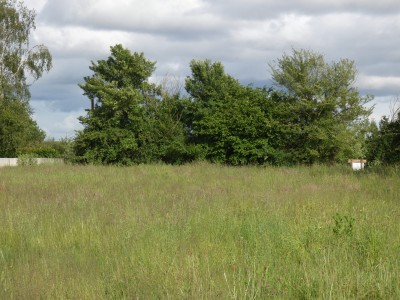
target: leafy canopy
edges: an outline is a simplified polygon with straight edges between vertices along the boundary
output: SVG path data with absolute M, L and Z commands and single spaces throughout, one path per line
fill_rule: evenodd
M 362 97 L 354 84 L 357 71 L 353 61 L 346 59 L 342 59 L 336 62 L 327 63 L 322 54 L 302 49 L 298 51 L 294 49 L 291 54 L 285 54 L 273 64 L 271 65 L 272 77 L 284 96 L 281 114 L 283 124 L 290 138 L 287 142 L 288 150 L 292 152 L 294 160 L 303 163 L 344 161 L 351 157 L 359 157 L 363 156 L 362 150 L 364 138 L 361 134 L 363 125 L 371 110 L 366 109 L 364 105 L 371 100 L 370 96 Z
M 30 33 L 35 29 L 35 12 L 25 7 L 22 2 L 18 2 L 14 0 L 0 0 L 0 129 L 0 156 L 16 156 L 18 149 L 32 143 L 38 142 L 44 139 L 44 132 L 39 129 L 35 121 L 31 119 L 31 109 L 29 105 L 30 95 L 29 86 L 46 72 L 50 70 L 52 66 L 52 58 L 48 49 L 43 45 L 30 46 Z
M 188 124 L 190 128 L 191 142 L 204 148 L 204 157 L 214 162 L 225 163 L 236 165 L 240 165 L 252 163 L 263 163 L 270 158 L 270 150 L 271 124 L 268 112 L 269 108 L 268 93 L 265 89 L 255 89 L 241 85 L 238 80 L 225 73 L 223 66 L 220 62 L 211 62 L 210 60 L 198 61 L 193 60 L 190 65 L 193 74 L 186 81 L 186 89 L 191 97 L 192 105 L 190 106 L 191 118 Z

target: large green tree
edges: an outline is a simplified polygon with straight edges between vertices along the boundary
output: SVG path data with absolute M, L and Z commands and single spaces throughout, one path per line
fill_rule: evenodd
M 45 137 L 44 133 L 31 118 L 32 111 L 29 105 L 30 96 L 29 87 L 32 83 L 41 77 L 44 72 L 49 71 L 52 65 L 52 58 L 48 49 L 43 45 L 30 46 L 30 34 L 35 28 L 35 12 L 26 8 L 22 2 L 18 2 L 14 0 L 0 0 L 0 156 L 15 156 L 19 148 L 35 142 L 42 141 Z
M 210 161 L 238 165 L 254 163 L 263 163 L 273 160 L 274 149 L 272 140 L 274 131 L 272 123 L 269 91 L 262 89 L 255 89 L 249 86 L 243 86 L 236 79 L 225 73 L 223 65 L 219 62 L 212 62 L 208 60 L 193 60 L 190 65 L 192 74 L 186 81 L 186 89 L 191 97 L 191 105 L 188 109 L 189 117 L 186 121 L 191 142 L 203 148 L 203 156 Z
M 363 106 L 372 99 L 368 96 L 361 96 L 355 85 L 357 70 L 353 61 L 345 59 L 330 63 L 326 62 L 323 55 L 312 51 L 294 49 L 291 54 L 285 54 L 270 66 L 272 71 L 272 77 L 283 95 L 280 99 L 280 116 L 283 132 L 286 137 L 285 146 L 287 151 L 291 153 L 291 161 L 301 163 L 329 163 L 342 161 L 363 156 L 364 143 L 363 126 L 371 111 Z
M 92 102 L 92 109 L 88 110 L 87 116 L 80 117 L 80 122 L 84 125 L 84 129 L 78 132 L 75 142 L 75 152 L 79 160 L 84 163 L 105 164 L 117 164 L 128 165 L 134 163 L 144 163 L 162 160 L 169 162 L 178 162 L 182 156 L 178 153 L 185 152 L 184 142 L 185 138 L 183 125 L 180 121 L 181 110 L 178 105 L 179 95 L 167 95 L 161 87 L 149 82 L 149 78 L 155 70 L 155 63 L 146 59 L 143 53 L 134 53 L 120 45 L 116 45 L 111 48 L 111 54 L 107 60 L 100 60 L 90 66 L 94 74 L 84 78 L 85 83 L 80 85 L 86 95 Z

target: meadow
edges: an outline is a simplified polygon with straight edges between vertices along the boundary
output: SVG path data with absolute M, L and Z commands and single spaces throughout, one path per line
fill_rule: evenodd
M 354 172 L 348 167 L 327 167 L 321 166 L 285 168 L 261 167 L 231 167 L 199 163 L 184 166 L 144 165 L 126 168 L 86 166 L 25 166 L 0 168 L 0 299 L 264 299 L 268 298 L 287 299 L 400 299 L 400 173 L 398 169 L 388 169 L 381 172 Z

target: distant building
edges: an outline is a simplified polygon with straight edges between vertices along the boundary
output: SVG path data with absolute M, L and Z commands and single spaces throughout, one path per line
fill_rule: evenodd
M 365 164 L 367 161 L 368 160 L 358 159 L 352 159 L 348 160 L 348 163 L 350 163 L 352 167 L 353 170 L 360 170 L 364 169 Z

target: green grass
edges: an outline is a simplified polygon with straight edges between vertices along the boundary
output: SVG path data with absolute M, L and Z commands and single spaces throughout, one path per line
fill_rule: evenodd
M 81 166 L 45 166 L 0 168 L 0 299 L 199 299 L 251 299 L 280 298 L 311 299 L 400 299 L 400 175 L 395 172 L 380 173 L 354 172 L 346 168 L 311 167 L 285 168 L 228 167 L 205 164 L 181 166 L 150 165 L 126 168 Z

